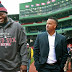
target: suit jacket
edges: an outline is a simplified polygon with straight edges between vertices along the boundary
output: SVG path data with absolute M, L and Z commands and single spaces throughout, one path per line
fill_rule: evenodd
M 38 35 L 34 44 L 34 57 L 36 69 L 38 70 L 42 64 L 46 63 L 47 61 L 48 56 L 49 52 L 49 47 L 48 36 L 47 32 L 43 33 Z M 63 68 L 65 63 L 67 59 L 68 54 L 67 49 L 66 39 L 65 36 L 64 36 L 60 34 L 56 33 L 55 40 L 55 47 L 56 59 L 60 66 L 60 68 Z

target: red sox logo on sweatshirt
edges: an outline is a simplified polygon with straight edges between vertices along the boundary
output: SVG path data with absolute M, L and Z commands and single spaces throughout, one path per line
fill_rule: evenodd
M 15 36 L 14 38 L 10 38 L 12 37 L 8 34 L 4 34 L 4 32 L 1 36 L 0 34 L 0 46 L 5 46 L 6 49 L 8 47 L 6 46 L 11 46 L 12 43 L 16 42 Z

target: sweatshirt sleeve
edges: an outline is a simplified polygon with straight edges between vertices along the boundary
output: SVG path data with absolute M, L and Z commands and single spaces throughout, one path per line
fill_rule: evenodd
M 27 48 L 27 44 L 26 40 L 27 38 L 25 34 L 25 32 L 22 26 L 20 26 L 18 35 L 19 39 L 18 37 L 19 41 L 18 39 L 19 43 L 19 45 L 20 51 L 21 61 L 22 65 L 27 65 L 28 61 L 27 53 L 28 55 Z

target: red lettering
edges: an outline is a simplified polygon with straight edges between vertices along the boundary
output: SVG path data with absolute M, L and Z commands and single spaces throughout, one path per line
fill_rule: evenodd
M 2 38 L 2 43 L 4 43 L 4 38 Z
M 8 44 L 9 42 L 9 38 L 6 38 L 7 42 Z
M 0 38 L 0 43 L 4 43 L 4 38 Z
M 12 38 L 9 39 L 10 43 L 12 42 Z
M 13 42 L 16 42 L 15 38 L 12 38 Z

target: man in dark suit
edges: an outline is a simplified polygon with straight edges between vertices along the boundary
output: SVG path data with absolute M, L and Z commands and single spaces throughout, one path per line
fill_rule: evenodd
M 54 17 L 49 17 L 51 18 L 48 18 L 46 26 L 46 32 L 38 35 L 34 44 L 34 57 L 36 69 L 38 72 L 62 72 L 64 65 L 66 62 L 68 54 L 67 49 L 66 38 L 62 35 L 58 34 L 55 30 L 58 24 L 58 20 Z

